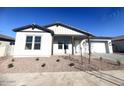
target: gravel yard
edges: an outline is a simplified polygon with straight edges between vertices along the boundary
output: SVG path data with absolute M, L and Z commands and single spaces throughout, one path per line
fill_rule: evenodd
M 88 64 L 88 59 L 84 57 L 82 59 L 82 63 L 81 60 L 80 56 L 51 56 L 53 57 L 45 58 L 46 57 L 40 58 L 14 58 L 14 59 L 10 57 L 5 59 L 5 58 L 1 60 L 0 61 L 0 73 L 26 73 L 43 72 L 64 72 L 77 71 L 94 70 L 101 70 L 105 71 L 110 70 L 122 70 L 124 69 L 124 65 L 123 64 L 119 65 L 118 63 L 113 63 L 112 61 L 105 59 L 101 59 L 95 58 L 91 59 L 91 65 Z
M 55 72 L 64 71 L 62 72 L 67 71 L 78 71 L 78 70 L 72 67 L 68 66 L 71 62 L 55 56 L 48 58 L 47 57 L 45 58 L 46 57 L 39 58 L 39 60 L 36 58 L 14 58 L 14 61 L 12 61 L 12 58 L 8 58 L 7 60 L 3 60 L 0 65 L 0 72 L 3 73 L 18 73 L 16 72 L 21 73 L 25 73 L 29 72 L 27 73 L 42 72 Z M 14 66 L 10 68 L 8 68 L 8 64 L 13 64 Z

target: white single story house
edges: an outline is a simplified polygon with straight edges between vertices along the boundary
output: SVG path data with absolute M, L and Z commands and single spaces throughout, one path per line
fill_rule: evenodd
M 78 55 L 88 53 L 88 49 L 89 43 L 90 41 L 91 53 L 113 53 L 112 48 L 111 42 L 111 38 L 107 37 L 97 37 L 88 32 L 76 28 L 62 23 L 54 23 L 44 26 L 42 26 L 35 24 L 28 25 L 13 29 L 16 33 L 15 47 L 14 50 L 14 57 L 48 57 L 52 55 Z
M 15 39 L 9 36 L 4 35 L 0 34 L 0 57 L 2 57 L 9 56 L 13 54 L 14 45 Z
M 124 35 L 120 35 L 122 36 L 117 36 L 112 38 L 112 40 L 113 52 L 120 53 L 124 53 Z

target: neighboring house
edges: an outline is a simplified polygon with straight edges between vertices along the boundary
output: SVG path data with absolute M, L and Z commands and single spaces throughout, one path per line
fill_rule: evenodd
M 112 53 L 111 38 L 105 37 L 97 37 L 83 30 L 78 29 L 74 27 L 60 23 L 55 23 L 53 24 L 52 24 L 44 26 L 40 26 L 36 24 L 34 24 L 28 25 L 13 29 L 16 33 L 16 39 L 14 51 L 14 57 L 47 57 L 53 55 L 78 55 L 88 53 L 88 39 L 86 38 L 90 37 L 91 51 L 93 53 Z
M 4 35 L 0 34 L 0 57 L 8 56 L 12 54 L 13 54 L 13 49 L 14 45 L 13 47 L 15 40 L 15 39 L 11 37 Z
M 113 37 L 112 42 L 113 48 L 113 52 L 115 52 L 124 53 L 124 35 L 120 35 L 122 36 Z

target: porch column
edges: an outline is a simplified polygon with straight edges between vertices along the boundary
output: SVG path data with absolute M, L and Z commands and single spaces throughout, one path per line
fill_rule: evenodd
M 52 44 L 51 51 L 51 55 L 53 55 L 53 44 L 54 36 L 52 36 Z
M 88 36 L 88 52 L 89 58 L 88 61 L 90 65 L 91 53 L 91 45 L 90 40 L 90 36 Z
M 74 37 L 73 35 L 71 39 L 72 41 L 72 55 L 74 55 L 74 47 L 73 49 L 74 43 Z

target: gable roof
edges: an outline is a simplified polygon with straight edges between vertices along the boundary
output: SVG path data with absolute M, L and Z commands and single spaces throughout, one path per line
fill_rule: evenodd
M 31 29 L 37 28 L 41 30 L 43 30 L 47 32 L 52 34 L 53 36 L 54 32 L 51 30 L 46 28 L 36 24 L 31 24 L 27 25 L 13 29 L 14 32 L 21 32 L 21 30 L 28 29 L 29 28 L 33 28 Z
M 90 33 L 83 30 L 77 29 L 79 28 L 72 27 L 72 26 L 61 23 L 54 23 L 52 24 L 51 24 L 43 26 L 43 27 L 47 28 L 55 25 L 58 26 L 62 26 L 69 29 L 74 30 L 77 32 L 85 34 L 89 36 L 95 36 Z
M 15 41 L 15 39 L 11 37 L 6 35 L 0 34 L 0 40 L 9 41 Z

